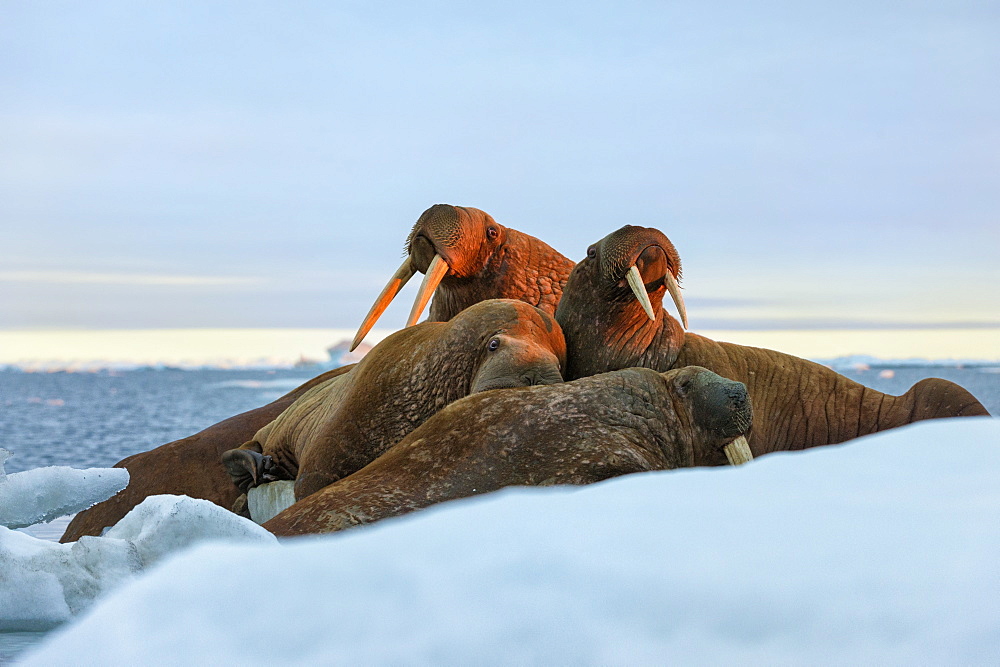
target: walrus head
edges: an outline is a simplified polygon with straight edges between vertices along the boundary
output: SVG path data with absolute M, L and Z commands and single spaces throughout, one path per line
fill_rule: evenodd
M 464 310 L 447 324 L 452 332 L 449 343 L 476 351 L 477 358 L 468 393 L 477 393 L 486 390 L 558 383 L 563 381 L 561 372 L 566 363 L 566 346 L 560 327 L 553 317 L 538 308 L 517 300 L 495 299 L 481 302 Z
M 415 324 L 440 283 L 448 277 L 459 280 L 471 278 L 481 272 L 492 256 L 506 242 L 507 230 L 486 213 L 475 208 L 436 204 L 422 213 L 415 224 L 406 242 L 406 258 L 377 299 L 359 329 L 352 345 L 352 351 L 359 344 L 400 290 L 418 271 L 426 274 L 407 320 L 406 327 Z
M 603 300 L 611 302 L 631 302 L 634 297 L 648 318 L 655 321 L 657 317 L 651 294 L 659 306 L 665 291 L 669 292 L 683 324 L 687 328 L 686 308 L 680 292 L 681 266 L 679 255 L 670 240 L 658 229 L 626 225 L 588 248 L 587 258 L 578 264 L 573 273 L 587 275 Z
M 406 324 L 410 326 L 417 321 L 433 295 L 429 316 L 430 321 L 447 321 L 466 308 L 480 301 L 495 298 L 517 299 L 553 312 L 574 263 L 537 238 L 499 224 L 487 213 L 475 208 L 438 204 L 427 209 L 416 222 L 406 242 L 406 258 L 377 299 L 358 331 L 353 343 L 356 347 L 409 279 L 419 271 L 425 274 Z
M 668 316 L 662 305 L 664 295 L 669 293 L 685 329 L 687 325 L 686 307 L 680 291 L 681 263 L 678 252 L 668 238 L 658 229 L 626 225 L 589 247 L 585 258 L 576 265 L 568 280 L 555 315 L 563 329 L 570 347 L 571 369 L 568 379 L 635 365 L 647 365 L 641 357 L 651 345 L 660 345 L 659 338 L 683 338 L 682 326 Z
M 752 424 L 752 406 L 746 386 L 742 383 L 725 378 L 705 368 L 696 366 L 688 366 L 668 371 L 661 374 L 679 400 L 674 405 L 679 403 L 686 406 L 691 432 L 691 441 L 697 444 L 694 454 L 694 465 L 718 465 L 726 462 L 724 448 L 735 441 L 748 435 Z

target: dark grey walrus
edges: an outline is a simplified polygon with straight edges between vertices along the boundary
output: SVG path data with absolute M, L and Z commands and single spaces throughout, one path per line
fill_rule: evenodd
M 745 386 L 696 366 L 661 373 L 641 368 L 624 369 L 567 383 L 486 392 L 469 396 L 444 408 L 367 467 L 296 503 L 263 525 L 278 536 L 331 532 L 416 510 L 440 502 L 489 492 L 511 485 L 585 484 L 628 473 L 727 463 L 723 448 L 747 433 L 753 416 Z

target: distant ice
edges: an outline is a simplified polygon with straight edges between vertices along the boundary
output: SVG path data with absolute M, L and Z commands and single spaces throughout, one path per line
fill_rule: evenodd
M 945 359 L 915 358 L 885 358 L 869 355 L 852 355 L 826 359 L 812 359 L 835 370 L 866 370 L 870 368 L 890 367 L 935 367 L 989 366 L 995 364 L 997 360 L 969 359 Z
M 302 385 L 309 378 L 279 378 L 281 379 L 263 380 L 229 380 L 212 383 L 208 385 L 211 388 L 239 388 L 256 390 L 261 389 L 273 389 L 289 391 Z
M 168 661 L 182 664 L 1000 664 L 1000 420 L 979 418 L 923 422 L 841 445 L 767 456 L 740 468 L 695 469 L 632 475 L 581 488 L 521 488 L 454 502 L 338 535 L 285 541 L 285 547 L 197 546 L 106 598 L 83 619 L 61 631 L 26 660 L 26 664 L 154 664 Z
M 81 511 L 111 497 L 126 487 L 129 480 L 128 471 L 122 468 L 102 468 L 78 469 L 61 466 L 44 467 L 7 475 L 3 470 L 4 463 L 10 455 L 9 451 L 0 448 L 0 526 L 11 528 L 20 528 L 52 520 L 61 516 Z
M 115 588 L 168 555 L 194 544 L 211 540 L 257 544 L 273 544 L 277 540 L 265 529 L 208 501 L 179 496 L 149 496 L 101 537 L 86 536 L 72 544 L 61 544 L 36 538 L 24 533 L 0 527 L 0 631 L 37 631 L 49 629 L 65 622 L 89 607 L 95 599 Z

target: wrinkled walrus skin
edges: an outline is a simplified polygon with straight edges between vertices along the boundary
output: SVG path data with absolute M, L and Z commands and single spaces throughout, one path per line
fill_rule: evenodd
M 660 374 L 649 369 L 631 368 L 561 384 L 493 391 L 466 397 L 441 410 L 369 466 L 295 504 L 262 525 L 279 537 L 332 532 L 413 511 L 436 503 L 481 494 L 516 485 L 588 484 L 627 473 L 726 463 L 723 447 L 748 430 L 752 417 L 745 386 L 700 368 L 689 367 Z
M 244 492 L 266 475 L 275 479 L 295 479 L 295 499 L 302 499 L 368 465 L 440 409 L 469 394 L 500 388 L 562 383 L 561 369 L 565 364 L 565 342 L 554 318 L 539 309 L 517 300 L 487 300 L 466 309 L 447 322 L 428 322 L 396 332 L 374 347 L 352 371 L 305 394 L 245 445 L 222 456 L 238 488 Z
M 311 387 L 349 371 L 350 365 L 323 374 L 267 405 L 229 418 L 196 434 L 126 458 L 114 466 L 128 469 L 130 477 L 129 485 L 121 492 L 110 499 L 77 514 L 67 527 L 60 542 L 72 542 L 85 535 L 100 535 L 103 529 L 116 523 L 149 495 L 174 494 L 209 500 L 229 510 L 239 494 L 220 461 L 223 452 L 244 442 L 263 426 L 276 417 Z
M 466 307 L 490 298 L 515 298 L 540 307 L 552 315 L 564 284 L 574 263 L 534 237 L 499 225 L 488 215 L 475 209 L 436 204 L 421 215 L 406 241 L 408 260 L 425 269 L 431 258 L 425 258 L 428 245 L 439 248 L 455 266 L 435 289 L 428 321 L 446 321 Z M 270 422 L 299 395 L 331 376 L 324 374 L 306 383 L 278 401 L 227 419 L 194 435 L 127 458 L 115 465 L 129 468 L 132 481 L 127 489 L 113 498 L 78 514 L 67 528 L 61 541 L 73 541 L 84 535 L 98 535 L 104 527 L 112 525 L 146 497 L 156 493 L 184 494 L 211 500 L 229 509 L 236 496 L 228 475 L 219 476 L 219 456 L 225 451 L 246 442 L 263 426 Z
M 593 245 L 571 274 L 556 314 L 567 340 L 568 366 L 564 374 L 567 380 L 632 366 L 641 366 L 663 371 L 690 365 L 703 366 L 723 376 L 746 384 L 754 407 L 754 423 L 749 442 L 754 456 L 781 450 L 795 450 L 839 442 L 924 419 L 989 414 L 970 392 L 954 383 L 938 378 L 921 380 L 902 396 L 891 396 L 866 387 L 818 364 L 776 351 L 720 342 L 684 331 L 679 322 L 662 309 L 667 271 L 677 280 L 680 275 L 680 261 L 670 241 L 657 229 L 626 226 Z M 633 265 L 637 267 L 655 314 L 655 321 L 649 319 L 624 277 Z

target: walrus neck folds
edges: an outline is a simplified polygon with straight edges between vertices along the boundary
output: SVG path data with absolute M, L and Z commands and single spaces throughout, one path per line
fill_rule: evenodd
M 553 315 L 574 263 L 540 240 L 508 227 L 504 244 L 491 255 L 477 274 L 468 278 L 445 276 L 432 299 L 429 314 L 429 321 L 447 321 L 466 308 L 486 299 L 507 298 L 522 301 Z
M 679 322 L 667 313 L 661 305 L 665 288 L 661 287 L 649 295 L 657 315 L 655 322 L 650 320 L 638 302 L 628 294 L 620 299 L 608 300 L 585 294 L 583 299 L 572 299 L 572 304 L 566 305 L 569 295 L 560 306 L 559 322 L 566 338 L 568 362 L 566 379 L 570 380 L 614 370 L 636 366 L 652 368 L 663 371 L 673 367 L 684 341 L 684 332 Z

